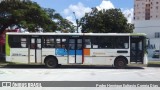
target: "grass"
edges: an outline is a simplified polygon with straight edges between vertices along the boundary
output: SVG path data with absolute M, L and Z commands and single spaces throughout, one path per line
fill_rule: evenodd
M 0 68 L 2 66 L 11 65 L 15 65 L 15 63 L 10 62 L 0 61 Z
M 148 63 L 148 67 L 160 67 L 160 61 L 151 61 Z

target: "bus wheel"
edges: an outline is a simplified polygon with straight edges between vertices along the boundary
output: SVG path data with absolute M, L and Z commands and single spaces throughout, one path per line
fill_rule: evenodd
M 57 59 L 53 57 L 49 57 L 47 58 L 46 58 L 45 62 L 45 66 L 49 68 L 56 68 L 58 65 Z
M 115 63 L 114 63 L 116 68 L 121 69 L 125 68 L 126 66 L 126 62 L 124 58 L 120 57 L 116 59 Z

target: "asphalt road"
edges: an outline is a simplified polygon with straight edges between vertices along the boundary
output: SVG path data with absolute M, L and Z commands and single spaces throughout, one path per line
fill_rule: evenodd
M 98 66 L 61 66 L 60 68 L 50 69 L 43 67 L 45 66 L 33 65 L 16 65 L 18 66 L 13 66 L 1 67 L 0 70 L 0 81 L 160 81 L 160 67 L 129 67 L 126 69 L 116 69 L 112 67 Z M 138 90 L 151 90 L 149 89 L 159 90 L 160 88 L 146 88 L 142 87 L 144 88 L 122 88 L 124 90 Z M 68 89 L 75 90 L 82 90 L 80 89 L 90 90 L 91 88 L 70 88 Z M 92 88 L 94 90 L 106 90 L 107 88 Z M 10 89 L 2 88 L 4 89 L 0 89 L 1 90 L 20 90 L 18 89 L 13 89 L 15 88 Z M 109 88 L 107 89 L 113 90 L 117 90 L 121 88 Z M 53 89 L 57 90 L 58 89 L 63 90 L 67 90 L 64 88 L 55 88 Z M 52 90 L 53 88 L 50 88 L 46 89 L 44 88 L 39 90 L 47 90 L 49 89 Z M 30 88 L 26 88 L 23 90 L 27 90 Z M 38 89 L 34 88 L 34 90 L 38 90 L 40 89 L 36 88 Z

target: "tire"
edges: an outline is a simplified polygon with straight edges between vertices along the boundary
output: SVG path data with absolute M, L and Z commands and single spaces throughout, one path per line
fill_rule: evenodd
M 124 58 L 117 58 L 115 62 L 115 67 L 119 69 L 124 69 L 126 66 L 126 62 Z
M 52 57 L 47 57 L 49 58 L 46 58 L 45 62 L 45 66 L 48 68 L 56 68 L 58 66 L 58 62 L 56 58 Z

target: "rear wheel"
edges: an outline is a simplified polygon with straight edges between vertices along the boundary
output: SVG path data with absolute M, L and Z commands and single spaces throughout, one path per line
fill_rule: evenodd
M 126 67 L 126 62 L 124 58 L 117 58 L 115 62 L 115 67 L 119 69 L 122 69 Z
M 49 58 L 46 58 L 45 62 L 45 66 L 49 68 L 56 68 L 58 66 L 58 62 L 56 58 L 52 57 L 47 57 Z

